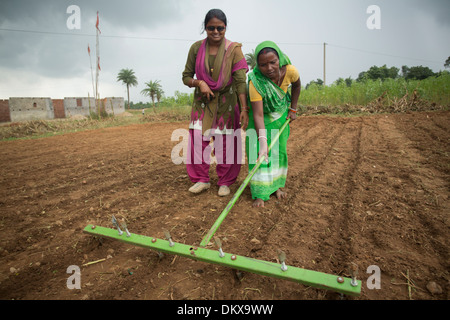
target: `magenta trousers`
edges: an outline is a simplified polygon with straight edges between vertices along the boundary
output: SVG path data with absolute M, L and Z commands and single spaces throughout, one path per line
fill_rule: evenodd
M 189 129 L 189 136 L 186 167 L 190 179 L 193 183 L 202 182 L 206 183 L 210 181 L 209 172 L 211 159 L 211 152 L 213 147 L 214 149 L 213 153 L 217 160 L 216 171 L 218 178 L 218 186 L 230 186 L 235 182 L 239 174 L 241 166 L 242 153 L 240 129 L 236 130 L 235 135 L 222 135 L 212 136 L 214 142 L 214 147 L 210 146 L 210 138 L 206 142 L 201 130 L 197 130 Z

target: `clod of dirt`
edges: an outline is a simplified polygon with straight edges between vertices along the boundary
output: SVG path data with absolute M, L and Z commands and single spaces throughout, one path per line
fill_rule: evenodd
M 432 294 L 440 294 L 442 293 L 442 289 L 436 282 L 432 281 L 428 283 L 426 287 L 427 287 L 428 291 Z

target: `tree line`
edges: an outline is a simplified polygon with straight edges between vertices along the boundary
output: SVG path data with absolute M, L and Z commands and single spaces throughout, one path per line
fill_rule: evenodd
M 385 65 L 381 66 L 373 66 L 366 71 L 361 72 L 355 80 L 350 77 L 344 79 L 340 77 L 333 84 L 340 85 L 345 84 L 348 86 L 352 85 L 353 81 L 360 82 L 364 82 L 368 80 L 379 80 L 383 81 L 387 79 L 398 79 L 402 78 L 407 81 L 414 80 L 423 80 L 432 77 L 437 77 L 445 73 L 450 73 L 446 70 L 434 73 L 430 68 L 422 66 L 417 66 L 409 67 L 405 65 L 401 67 L 401 69 L 394 67 L 388 67 Z M 313 80 L 306 85 L 305 90 L 311 85 L 323 86 L 323 79 L 316 79 L 318 80 Z M 444 68 L 450 68 L 450 56 L 444 64 Z
M 373 66 L 366 71 L 359 73 L 358 78 L 354 80 L 350 77 L 346 78 L 338 78 L 333 84 L 340 85 L 344 84 L 350 87 L 354 81 L 359 82 L 364 82 L 370 80 L 379 80 L 383 81 L 387 79 L 397 79 L 402 78 L 407 81 L 412 80 L 423 80 L 432 77 L 437 77 L 445 73 L 450 73 L 446 70 L 435 73 L 428 67 L 418 66 L 409 67 L 405 65 L 401 69 L 394 67 L 390 67 L 384 66 Z M 193 94 L 182 93 L 176 90 L 174 97 L 165 97 L 159 80 L 151 80 L 145 83 L 146 87 L 141 92 L 141 94 L 150 98 L 154 107 L 156 107 L 156 102 L 165 104 L 186 105 L 191 104 Z M 133 69 L 121 69 L 117 77 L 117 81 L 121 81 L 127 87 L 128 103 L 128 108 L 141 108 L 149 105 L 141 102 L 135 103 L 130 102 L 129 91 L 131 86 L 137 86 L 138 82 Z M 255 67 L 257 63 L 254 50 L 250 53 L 245 54 L 246 61 L 251 70 Z M 309 81 L 305 88 L 306 90 L 312 85 L 323 86 L 323 79 Z M 450 68 L 450 57 L 448 57 L 444 64 L 445 69 Z
M 155 100 L 159 102 L 163 96 L 164 92 L 161 85 L 159 80 L 151 80 L 145 83 L 146 87 L 142 90 L 141 89 L 141 94 L 150 98 L 154 107 L 156 107 Z M 117 81 L 121 81 L 127 88 L 127 93 L 128 101 L 127 99 L 128 109 L 130 109 L 130 102 L 129 91 L 131 86 L 137 86 L 138 84 L 137 77 L 132 69 L 121 69 L 117 77 Z
M 338 78 L 333 84 L 340 85 L 345 84 L 350 87 L 353 81 L 362 82 L 369 80 L 375 80 L 380 79 L 380 80 L 404 78 L 406 80 L 423 80 L 432 77 L 440 76 L 443 72 L 444 73 L 449 71 L 441 71 L 435 74 L 429 67 L 418 66 L 410 67 L 406 66 L 402 66 L 400 74 L 400 68 L 392 67 L 389 68 L 385 65 L 380 67 L 376 66 L 372 66 L 369 70 L 359 73 L 358 78 L 354 80 L 350 77 L 346 78 Z M 250 68 L 253 69 L 257 63 L 254 50 L 250 53 L 245 54 L 246 61 Z M 304 89 L 308 89 L 310 85 L 314 84 L 319 86 L 323 86 L 323 79 L 311 80 Z M 450 68 L 450 57 L 448 57 L 444 64 L 444 68 Z

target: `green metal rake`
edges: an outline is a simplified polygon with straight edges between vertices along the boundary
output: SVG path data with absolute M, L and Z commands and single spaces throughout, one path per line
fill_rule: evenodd
M 121 230 L 119 225 L 113 215 L 113 224 L 117 229 L 106 228 L 90 224 L 84 228 L 84 232 L 95 236 L 113 239 L 129 244 L 154 250 L 158 252 L 177 255 L 195 260 L 224 266 L 243 271 L 300 283 L 305 285 L 353 296 L 359 296 L 361 292 L 361 281 L 356 280 L 356 273 L 352 274 L 352 278 L 348 278 L 304 269 L 286 265 L 284 252 L 279 252 L 280 264 L 228 253 L 223 251 L 220 241 L 216 237 L 216 245 L 219 250 L 206 249 L 206 247 L 260 166 L 265 159 L 263 155 L 258 161 L 201 242 L 199 247 L 173 242 L 169 232 L 165 232 L 165 240 L 134 234 L 129 232 L 126 225 L 121 226 L 127 232 L 125 233 Z M 270 151 L 291 120 L 288 119 L 273 139 L 268 149 Z

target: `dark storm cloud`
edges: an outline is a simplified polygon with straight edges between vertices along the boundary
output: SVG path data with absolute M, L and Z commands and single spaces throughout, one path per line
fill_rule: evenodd
M 58 83 L 77 83 L 77 79 L 86 79 L 87 87 L 91 87 L 90 60 L 95 68 L 95 27 L 96 11 L 100 13 L 100 54 L 102 71 L 99 76 L 103 84 L 119 85 L 115 78 L 121 68 L 133 68 L 138 75 L 140 85 L 151 79 L 161 80 L 167 93 L 189 90 L 179 80 L 192 39 L 202 38 L 201 24 L 208 9 L 216 7 L 224 10 L 230 20 L 227 34 L 232 40 L 243 42 L 245 54 L 256 46 L 255 42 L 269 39 L 283 43 L 291 58 L 299 64 L 305 84 L 322 76 L 323 64 L 321 42 L 331 43 L 327 52 L 327 80 L 331 82 L 333 78 L 351 76 L 355 79 L 360 72 L 374 65 L 402 66 L 431 61 L 429 65 L 435 71 L 439 71 L 448 55 L 449 44 L 445 41 L 450 25 L 450 0 L 326 0 L 314 1 L 300 0 L 152 0 L 0 0 L 0 68 L 4 81 L 0 80 L 0 93 L 7 95 L 9 91 L 23 83 L 32 85 L 36 82 L 43 81 L 55 87 L 55 95 L 60 94 Z M 381 9 L 381 30 L 368 30 L 366 22 L 370 15 L 366 10 L 371 5 L 378 5 Z M 70 5 L 77 5 L 81 12 L 81 30 L 69 30 L 66 23 L 71 14 L 66 11 Z M 139 94 L 141 88 L 134 90 L 137 101 L 142 98 Z M 88 43 L 91 49 L 91 58 L 87 52 Z M 274 6 L 288 10 L 273 10 Z M 12 31 L 14 29 L 35 32 Z
M 25 28 L 26 26 L 39 27 L 44 30 L 47 27 L 62 25 L 64 26 L 69 15 L 66 11 L 70 5 L 76 5 L 80 8 L 82 24 L 95 18 L 97 10 L 100 12 L 102 19 L 114 25 L 131 29 L 140 26 L 151 28 L 156 26 L 161 23 L 169 23 L 180 18 L 184 11 L 186 3 L 175 0 L 131 0 L 127 1 L 119 0 L 112 1 L 104 0 L 89 1 L 87 0 L 46 0 L 42 1 L 28 0 L 2 0 L 0 3 L 0 26 L 4 22 L 21 25 Z
M 422 12 L 430 14 L 436 21 L 439 24 L 447 26 L 450 26 L 450 0 L 432 0 L 428 1 L 420 0 L 415 0 L 410 3 Z
M 97 10 L 100 16 L 100 29 L 103 35 L 116 35 L 124 30 L 132 30 L 136 28 L 152 29 L 162 24 L 168 24 L 177 20 L 185 10 L 184 3 L 176 0 L 146 0 L 113 1 L 101 0 L 93 1 L 81 0 L 46 0 L 42 1 L 26 0 L 1 0 L 0 5 L 0 28 L 9 30 L 0 30 L 0 67 L 16 68 L 32 71 L 43 76 L 58 77 L 83 74 L 87 58 L 87 46 L 89 42 L 93 55 L 95 48 L 95 38 L 87 36 L 95 34 L 95 23 Z M 72 14 L 71 10 L 68 14 L 67 10 L 70 5 L 77 5 L 80 10 L 80 30 L 69 30 L 66 25 Z M 104 50 L 112 50 L 103 46 Z

